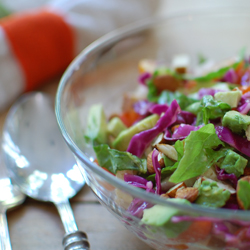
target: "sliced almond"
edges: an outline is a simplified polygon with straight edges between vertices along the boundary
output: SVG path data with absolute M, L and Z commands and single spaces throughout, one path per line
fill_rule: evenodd
M 147 72 L 152 73 L 155 71 L 156 67 L 157 66 L 156 61 L 148 59 L 142 59 L 141 61 L 140 59 L 138 66 L 140 74 L 141 73 Z
M 116 176 L 118 178 L 122 180 L 124 180 L 124 176 L 127 172 L 127 174 L 136 175 L 137 171 L 133 170 L 120 170 L 122 171 L 117 171 Z
M 164 143 L 165 139 L 164 138 L 164 133 L 160 133 L 157 137 L 152 144 L 153 147 L 156 147 L 157 144 Z
M 167 195 L 172 198 L 174 198 L 176 195 L 177 190 L 181 188 L 186 188 L 186 186 L 184 182 L 180 182 L 182 183 L 179 183 L 173 187 L 169 190 L 168 189 Z
M 167 198 L 165 199 L 171 198 L 165 193 L 160 195 L 162 198 Z
M 177 156 L 177 152 L 175 148 L 171 145 L 165 144 L 157 144 L 156 147 L 158 150 L 159 151 L 164 154 L 171 159 L 175 161 L 177 161 L 178 157 Z
M 149 174 L 151 174 L 155 173 L 154 166 L 153 168 L 152 155 L 153 151 L 151 151 L 147 156 L 147 170 Z
M 210 167 L 203 175 L 205 177 L 211 179 L 215 181 L 218 181 L 217 174 L 214 166 Z
M 172 66 L 175 71 L 180 74 L 185 74 L 187 71 L 188 67 L 190 63 L 190 59 L 188 55 L 184 54 L 178 54 L 180 55 L 175 55 L 172 61 Z
M 163 168 L 165 164 L 164 163 L 163 154 L 160 152 L 159 151 L 158 157 L 158 161 L 161 167 L 162 168 Z
M 250 176 L 250 167 L 245 167 L 244 172 L 244 174 L 242 175 L 246 176 Z
M 152 160 L 152 155 L 153 151 L 151 151 L 147 156 L 147 169 L 149 174 L 154 174 L 155 172 Z M 164 165 L 164 160 L 160 152 L 158 155 L 158 161 L 161 167 L 161 169 Z
M 248 125 L 246 130 L 245 133 L 246 136 L 248 141 L 250 141 L 250 125 Z
M 175 198 L 178 198 L 185 199 L 191 202 L 194 202 L 197 198 L 199 194 L 198 188 L 192 187 L 188 187 L 186 188 L 178 189 L 176 192 Z

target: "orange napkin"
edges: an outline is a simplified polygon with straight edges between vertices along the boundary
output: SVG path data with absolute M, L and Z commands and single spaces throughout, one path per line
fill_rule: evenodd
M 157 0 L 108 0 L 104 1 L 100 0 L 58 0 L 52 2 L 43 8 L 12 14 L 0 19 L 0 110 L 4 109 L 8 105 L 23 92 L 33 90 L 45 83 L 50 79 L 61 74 L 76 55 L 85 47 L 90 43 L 99 37 L 112 30 L 127 24 L 154 14 L 155 7 L 157 6 Z

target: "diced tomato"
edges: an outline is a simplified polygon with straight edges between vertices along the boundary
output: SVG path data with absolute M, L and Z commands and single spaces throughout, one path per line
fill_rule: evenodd
M 133 110 L 125 112 L 120 115 L 120 118 L 127 127 L 129 127 L 135 123 L 140 117 L 141 116 L 134 111 Z
M 244 94 L 250 91 L 250 86 L 240 86 L 239 89 L 240 90 L 242 91 L 242 94 Z
M 189 227 L 188 229 L 179 235 L 177 239 L 180 240 L 187 242 L 195 242 L 200 241 L 204 239 L 209 235 L 212 228 L 212 222 L 208 221 L 194 221 Z

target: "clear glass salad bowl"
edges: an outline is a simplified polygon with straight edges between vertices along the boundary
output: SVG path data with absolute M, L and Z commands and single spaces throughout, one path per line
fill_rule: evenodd
M 99 103 L 103 105 L 107 117 L 112 114 L 120 114 L 124 94 L 135 90 L 138 85 L 138 64 L 141 59 L 163 60 L 170 63 L 176 54 L 189 54 L 191 67 L 196 67 L 200 54 L 214 61 L 219 62 L 237 55 L 242 48 L 246 48 L 246 54 L 250 50 L 250 9 L 244 8 L 226 8 L 221 9 L 210 9 L 172 15 L 162 18 L 145 20 L 110 33 L 96 41 L 81 52 L 70 65 L 61 79 L 56 98 L 56 116 L 62 135 L 74 155 L 87 183 L 105 207 L 129 230 L 149 245 L 156 249 L 218 249 L 222 250 L 239 249 L 250 249 L 250 212 L 241 210 L 219 209 L 207 208 L 197 205 L 188 206 L 171 202 L 156 195 L 128 184 L 106 171 L 95 163 L 95 155 L 91 146 L 87 144 L 84 138 L 87 122 L 88 111 L 93 104 Z M 143 206 L 148 203 L 152 205 L 161 205 L 170 213 L 177 211 L 182 215 L 182 219 L 175 217 L 164 226 L 149 226 L 141 222 L 140 218 L 131 214 L 128 209 L 132 201 Z

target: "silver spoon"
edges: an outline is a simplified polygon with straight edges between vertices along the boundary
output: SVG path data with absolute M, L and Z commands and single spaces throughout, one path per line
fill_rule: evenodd
M 7 210 L 19 205 L 23 203 L 26 197 L 18 188 L 16 185 L 13 185 L 10 179 L 7 174 L 2 157 L 2 154 L 0 154 L 0 249 L 3 250 L 10 250 L 12 249 L 10 239 L 7 220 L 6 214 Z
M 89 245 L 86 234 L 78 230 L 70 204 L 68 199 L 72 197 L 82 188 L 85 183 L 84 179 L 76 163 L 72 153 L 68 148 L 61 135 L 55 117 L 53 103 L 49 96 L 38 92 L 32 92 L 22 96 L 11 108 L 7 116 L 3 132 L 3 142 L 2 144 L 5 163 L 9 170 L 10 177 L 19 187 L 22 192 L 32 198 L 43 201 L 53 202 L 57 208 L 59 213 L 66 233 L 63 240 L 64 250 L 82 249 L 89 249 Z

